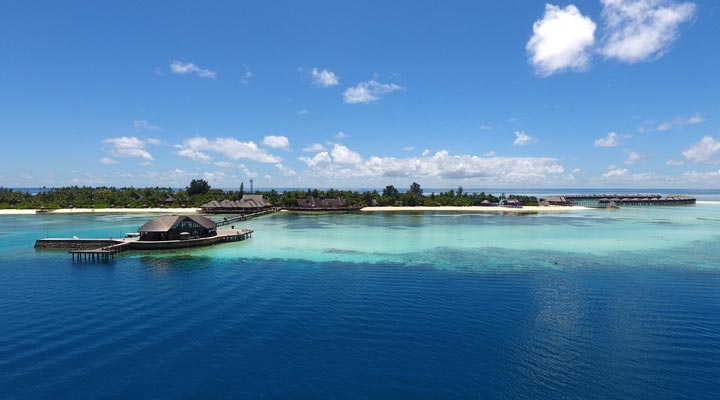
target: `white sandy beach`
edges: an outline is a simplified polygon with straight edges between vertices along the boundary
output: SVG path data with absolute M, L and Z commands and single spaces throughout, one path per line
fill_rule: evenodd
M 161 213 L 166 214 L 190 214 L 197 213 L 201 211 L 199 208 L 94 208 L 73 208 L 71 209 L 59 209 L 51 210 L 46 213 L 42 213 L 39 215 L 48 214 L 77 214 L 98 213 L 133 214 Z M 0 211 L 0 215 L 15 215 L 36 214 L 36 209 L 4 209 Z
M 521 213 L 550 212 L 567 212 L 590 209 L 586 207 L 576 206 L 524 206 L 520 208 L 515 208 L 491 206 L 437 206 L 435 207 L 421 206 L 412 207 L 392 206 L 366 207 L 361 209 L 361 211 L 371 212 L 404 211 L 402 212 L 413 211 L 444 211 L 467 212 L 498 212 Z

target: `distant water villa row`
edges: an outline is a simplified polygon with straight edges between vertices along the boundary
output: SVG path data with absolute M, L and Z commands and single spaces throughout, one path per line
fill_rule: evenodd
M 622 206 L 667 206 L 690 205 L 696 204 L 696 199 L 688 196 L 670 195 L 664 198 L 658 194 L 572 194 L 570 195 L 549 196 L 540 200 L 540 205 L 553 206 L 580 206 L 598 208 L 614 208 Z

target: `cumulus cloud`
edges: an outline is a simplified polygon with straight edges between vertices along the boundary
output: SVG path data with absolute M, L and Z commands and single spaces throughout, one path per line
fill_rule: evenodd
M 657 128 L 658 131 L 667 131 L 678 128 L 681 128 L 688 125 L 693 125 L 705 122 L 703 117 L 700 113 L 696 113 L 690 117 L 677 117 L 671 120 L 661 123 Z
M 602 138 L 599 138 L 594 141 L 594 146 L 597 147 L 614 147 L 618 146 L 618 134 L 614 132 L 609 132 L 606 137 Z
M 515 134 L 516 137 L 513 143 L 514 146 L 524 146 L 532 144 L 537 142 L 539 140 L 529 135 L 523 131 L 516 131 Z
M 217 74 L 215 72 L 208 69 L 203 69 L 192 63 L 179 61 L 176 60 L 171 62 L 170 67 L 171 72 L 175 74 L 183 75 L 188 74 L 194 74 L 199 77 L 204 78 L 215 79 Z
M 683 156 L 689 161 L 699 163 L 716 164 L 720 164 L 720 160 L 717 156 L 720 151 L 720 141 L 716 141 L 712 136 L 706 136 L 698 142 L 692 145 L 682 152 Z
M 601 0 L 603 6 L 602 17 L 604 21 L 605 36 L 603 46 L 600 51 L 605 57 L 612 58 L 629 63 L 635 63 L 651 59 L 657 59 L 666 53 L 671 45 L 678 38 L 678 31 L 681 24 L 691 20 L 695 14 L 696 6 L 692 3 L 680 3 L 669 0 Z
M 339 78 L 334 72 L 324 69 L 313 68 L 311 72 L 312 82 L 315 86 L 326 87 L 335 86 L 339 85 Z
M 265 150 L 260 148 L 253 141 L 245 142 L 240 141 L 234 138 L 222 138 L 210 139 L 203 137 L 195 137 L 186 140 L 181 144 L 175 146 L 178 150 L 177 154 L 184 157 L 199 161 L 207 162 L 211 160 L 209 153 L 215 153 L 223 155 L 228 158 L 233 160 L 246 159 L 266 163 L 277 163 L 282 161 L 282 159 L 271 154 Z
M 332 161 L 328 152 L 327 151 L 323 151 L 318 153 L 312 157 L 300 157 L 299 160 L 304 163 L 309 167 L 318 169 L 321 168 L 325 168 L 331 166 Z
M 431 154 L 425 152 L 423 156 L 402 158 L 372 156 L 364 160 L 358 153 L 340 145 L 336 145 L 331 152 L 321 152 L 312 157 L 300 157 L 299 160 L 309 167 L 316 175 L 331 178 L 372 178 L 395 177 L 411 178 L 468 179 L 479 178 L 501 182 L 534 182 L 542 180 L 550 176 L 564 173 L 564 168 L 559 164 L 557 159 L 541 157 L 494 157 L 490 158 L 467 155 L 452 155 L 444 150 Z
M 264 137 L 263 142 L 262 142 L 265 146 L 273 148 L 288 149 L 289 147 L 289 139 L 285 136 L 280 136 L 271 135 Z
M 105 150 L 115 157 L 136 157 L 141 158 L 147 161 L 153 161 L 153 156 L 144 148 L 149 144 L 145 141 L 136 137 L 127 137 L 123 136 L 123 137 L 110 138 L 103 141 L 106 145 Z
M 595 41 L 596 24 L 588 17 L 582 15 L 576 6 L 570 5 L 564 8 L 550 4 L 546 4 L 544 17 L 533 24 L 533 35 L 525 46 L 537 74 L 544 77 L 563 70 L 584 70 L 588 67 L 591 51 Z
M 325 150 L 325 148 L 322 144 L 318 143 L 314 143 L 302 149 L 303 152 L 313 153 L 320 152 Z
M 633 151 L 631 151 L 628 156 L 627 160 L 624 163 L 627 165 L 633 165 L 637 163 L 640 160 L 646 156 Z
M 405 89 L 404 88 L 394 83 L 381 83 L 374 80 L 364 82 L 360 82 L 356 86 L 347 88 L 343 94 L 343 101 L 348 104 L 365 104 L 375 102 L 381 99 L 381 96 L 387 94 Z
M 155 131 L 159 130 L 159 127 L 145 120 L 133 120 L 132 124 L 134 129 L 149 131 Z
M 339 131 L 335 136 L 335 138 L 342 139 L 348 138 L 349 135 L 342 131 Z
M 360 154 L 356 152 L 351 150 L 347 146 L 335 144 L 331 152 L 332 158 L 335 163 L 342 164 L 348 164 L 353 165 L 358 164 L 362 162 L 362 158 Z
M 631 173 L 627 168 L 621 168 L 611 165 L 608 169 L 606 173 L 601 176 L 602 181 L 615 184 L 626 184 L 631 185 L 642 184 L 646 184 L 658 182 L 670 183 L 671 181 L 668 177 L 664 177 L 645 172 L 641 173 Z

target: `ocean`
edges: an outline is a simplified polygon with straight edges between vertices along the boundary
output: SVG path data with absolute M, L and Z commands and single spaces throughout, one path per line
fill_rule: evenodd
M 0 397 L 4 399 L 195 398 L 270 399 L 280 398 L 403 399 L 526 399 L 717 398 L 720 361 L 720 204 L 700 204 L 686 207 L 628 208 L 525 215 L 437 212 L 322 214 L 280 213 L 247 221 L 242 227 L 256 230 L 251 240 L 198 249 L 167 252 L 125 252 L 109 263 L 75 263 L 66 252 L 33 250 L 34 240 L 41 237 L 119 237 L 145 223 L 153 215 L 0 215 Z

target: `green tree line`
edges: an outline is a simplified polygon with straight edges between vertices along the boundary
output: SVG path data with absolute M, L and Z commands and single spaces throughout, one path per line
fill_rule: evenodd
M 77 207 L 82 208 L 101 208 L 190 207 L 196 207 L 213 200 L 239 200 L 246 192 L 242 183 L 238 191 L 214 189 L 203 179 L 195 179 L 186 188 L 175 190 L 169 187 L 136 188 L 132 187 L 84 187 L 76 186 L 57 188 L 41 189 L 37 194 L 0 187 L 0 208 L 33 209 L 45 208 L 51 209 Z M 376 190 L 363 192 L 331 189 L 327 190 L 310 189 L 279 192 L 275 190 L 265 191 L 255 191 L 255 194 L 261 194 L 275 206 L 288 207 L 297 205 L 297 199 L 311 197 L 344 198 L 349 206 L 478 206 L 485 200 L 496 204 L 500 198 L 490 193 L 468 193 L 461 187 L 443 192 L 426 195 L 418 183 L 414 182 L 407 191 L 401 192 L 392 185 L 388 185 L 380 193 Z M 537 197 L 512 195 L 508 197 L 520 200 L 525 205 L 538 205 Z

